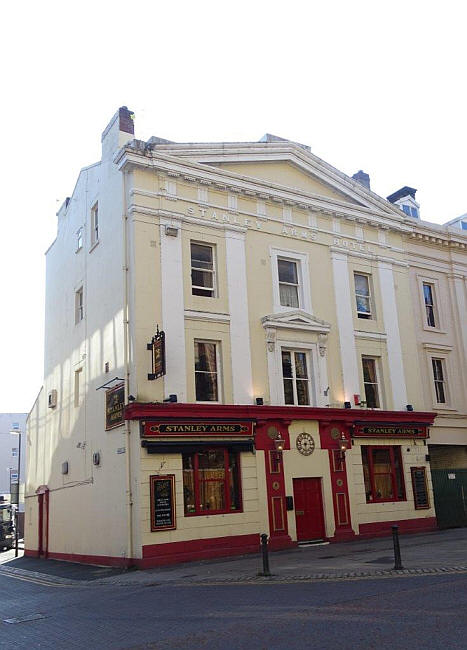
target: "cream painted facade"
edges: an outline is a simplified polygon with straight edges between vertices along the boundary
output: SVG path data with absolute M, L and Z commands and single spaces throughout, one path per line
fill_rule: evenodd
M 422 305 L 415 298 L 418 273 L 434 273 L 418 236 L 421 226 L 389 203 L 312 154 L 306 146 L 272 138 L 257 143 L 177 144 L 153 137 L 147 142 L 134 140 L 132 116 L 121 108 L 103 134 L 102 161 L 81 171 L 74 193 L 58 213 L 58 235 L 47 254 L 46 338 L 44 386 L 27 420 L 30 443 L 26 492 L 26 546 L 28 552 L 57 558 L 141 566 L 255 550 L 259 533 L 268 532 L 277 549 L 308 535 L 295 506 L 303 489 L 321 501 L 322 523 L 320 538 L 340 539 L 358 535 L 384 534 L 395 521 L 408 530 L 432 529 L 435 516 L 425 433 L 434 416 L 424 353 L 428 346 L 465 346 L 465 235 L 444 233 L 443 255 L 456 263 L 439 262 L 459 319 L 442 341 L 419 325 Z M 198 459 L 206 439 L 189 434 L 172 450 L 173 438 L 147 434 L 148 422 L 196 422 L 239 422 L 255 429 L 254 437 L 210 437 L 213 448 L 225 450 L 239 464 L 220 471 L 238 472 L 236 488 L 225 484 L 225 498 L 236 511 L 190 512 L 187 482 L 190 471 L 203 489 L 200 469 L 188 469 L 191 454 Z M 393 489 L 402 480 L 398 498 L 371 502 L 362 460 L 384 447 L 391 459 Z M 195 344 L 215 344 L 217 399 L 196 400 Z M 157 528 L 152 518 L 151 477 L 173 477 L 174 525 Z M 294 404 L 285 404 L 283 361 L 286 352 L 306 360 L 308 405 L 297 406 L 297 379 L 294 375 Z M 193 243 L 211 252 L 211 295 L 194 295 L 191 273 Z M 123 383 L 127 418 L 121 426 L 105 431 L 105 390 Z M 466 438 L 462 387 L 450 382 L 449 420 L 439 415 L 434 431 L 459 421 L 460 445 Z M 158 326 L 166 335 L 166 375 L 150 381 L 151 358 L 147 348 Z M 425 468 L 427 507 L 415 508 L 410 468 Z M 372 409 L 366 408 L 363 360 L 374 370 L 378 404 Z M 357 313 L 356 293 L 364 282 L 369 315 Z M 282 262 L 297 275 L 287 290 L 277 272 Z M 310 455 L 299 453 L 297 438 L 310 435 L 316 448 Z M 344 436 L 348 448 L 341 463 L 335 431 Z M 285 449 L 276 457 L 273 435 L 283 437 Z M 412 436 L 397 435 L 398 427 L 418 429 Z M 367 426 L 387 428 L 369 437 Z M 285 305 L 287 292 L 293 293 L 294 307 Z M 449 373 L 457 372 L 456 362 L 449 357 Z M 176 394 L 178 403 L 163 402 Z

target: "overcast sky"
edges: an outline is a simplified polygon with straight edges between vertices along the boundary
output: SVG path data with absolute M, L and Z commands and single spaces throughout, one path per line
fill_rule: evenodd
M 2 222 L 0 257 L 2 282 L 0 412 L 29 411 L 42 383 L 44 252 L 55 236 L 57 208 L 72 191 L 80 168 L 100 158 L 100 134 L 117 108 L 124 104 L 135 112 L 136 136 L 143 139 L 156 135 L 178 141 L 258 140 L 266 131 L 310 145 L 314 153 L 350 176 L 360 168 L 370 174 L 373 190 L 385 197 L 405 184 L 416 188 L 423 218 L 440 224 L 467 212 L 466 181 L 466 59 L 464 2 L 410 1 L 261 1 L 209 2 L 73 1 L 24 1 L 3 4 L 0 49 L 2 68 L 1 142 Z

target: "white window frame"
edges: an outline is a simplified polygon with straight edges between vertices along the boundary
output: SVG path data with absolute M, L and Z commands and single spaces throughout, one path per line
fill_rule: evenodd
M 223 404 L 223 388 L 222 373 L 221 350 L 222 350 L 221 341 L 207 339 L 195 338 L 193 341 L 193 377 L 194 399 L 195 403 L 202 404 Z M 216 353 L 216 366 L 218 401 L 210 400 L 208 401 L 196 400 L 196 382 L 195 375 L 196 377 L 195 360 L 195 345 L 198 343 L 207 343 L 215 345 Z
M 76 234 L 76 247 L 75 251 L 76 253 L 80 251 L 83 247 L 84 238 L 84 230 L 82 226 L 81 226 L 77 229 Z
M 283 404 L 289 406 L 302 406 L 307 407 L 316 406 L 315 392 L 312 379 L 313 375 L 312 369 L 313 371 L 312 357 L 309 350 L 298 347 L 280 345 L 280 361 L 281 373 L 282 395 Z M 309 403 L 305 405 L 298 405 L 297 382 L 294 353 L 301 353 L 305 354 L 308 376 L 306 381 L 308 382 L 308 391 Z M 282 368 L 282 353 L 287 352 L 291 353 L 292 367 L 292 378 L 285 378 L 292 380 L 294 404 L 286 404 L 285 400 L 284 379 Z M 298 379 L 298 381 L 303 381 L 303 379 Z
M 446 409 L 453 410 L 452 404 L 450 387 L 451 383 L 450 371 L 448 354 L 432 349 L 428 356 L 429 373 L 432 396 L 433 407 L 437 409 Z M 435 380 L 433 366 L 433 360 L 437 360 L 441 362 L 443 377 L 443 385 L 445 397 L 445 402 L 438 402 L 435 384 Z
M 422 322 L 422 326 L 425 331 L 445 333 L 444 319 L 442 315 L 442 311 L 439 307 L 439 298 L 441 294 L 438 279 L 431 277 L 418 274 L 417 276 Z M 423 286 L 425 284 L 432 286 L 433 309 L 435 321 L 435 326 L 431 326 L 428 324 L 426 310 Z
M 84 318 L 84 289 L 81 285 L 75 292 L 75 325 L 78 325 Z
M 362 272 L 358 270 L 354 270 L 353 275 L 354 291 L 355 307 L 358 320 L 376 320 L 376 317 L 374 305 L 372 281 L 372 275 L 368 273 Z M 365 312 L 359 312 L 357 305 L 357 289 L 355 279 L 356 274 L 357 275 L 367 278 L 368 288 L 368 294 L 369 306 L 370 310 L 369 313 Z M 363 317 L 360 317 L 360 313 L 368 316 L 367 318 Z
M 217 256 L 216 245 L 211 243 L 197 240 L 190 240 L 190 273 L 191 293 L 192 297 L 199 298 L 210 298 L 210 299 L 218 297 L 217 279 Z M 198 287 L 197 285 L 193 285 L 191 278 L 191 271 L 193 270 L 191 250 L 191 245 L 194 244 L 211 248 L 212 252 L 212 262 L 213 266 L 212 275 L 212 289 L 213 293 L 209 296 L 202 296 L 192 293 L 193 288 L 203 289 L 210 290 L 205 287 Z M 206 270 L 204 269 L 195 269 L 196 270 Z
M 99 241 L 99 202 L 96 200 L 91 209 L 91 247 L 94 247 Z
M 361 354 L 360 367 L 362 386 L 362 390 L 361 394 L 365 399 L 362 401 L 366 401 L 366 396 L 364 375 L 363 368 L 363 360 L 366 359 L 373 360 L 375 366 L 376 382 L 378 397 L 379 406 L 375 407 L 369 407 L 367 404 L 367 408 L 370 408 L 374 410 L 384 410 L 385 406 L 385 399 L 384 386 L 382 376 L 382 358 L 369 354 Z
M 282 350 L 287 351 L 305 352 L 309 355 L 307 359 L 309 379 L 309 389 L 310 403 L 308 407 L 324 406 L 318 399 L 318 387 L 321 386 L 322 380 L 320 376 L 320 357 L 317 343 L 306 343 L 277 338 L 275 343 L 274 351 L 268 355 L 268 372 L 270 401 L 271 405 L 285 405 L 282 369 Z
M 275 313 L 291 311 L 295 309 L 299 309 L 312 314 L 312 309 L 308 255 L 293 250 L 272 248 L 271 247 L 270 252 L 272 276 L 273 300 L 273 310 Z M 280 296 L 278 266 L 278 259 L 282 259 L 297 263 L 298 289 L 298 300 L 299 304 L 298 308 L 283 306 L 280 303 Z

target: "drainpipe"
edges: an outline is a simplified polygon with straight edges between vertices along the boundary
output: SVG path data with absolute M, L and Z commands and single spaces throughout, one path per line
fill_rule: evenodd
M 123 263 L 122 267 L 123 271 L 124 296 L 123 315 L 124 337 L 124 375 L 125 379 L 124 388 L 124 400 L 125 406 L 129 403 L 128 399 L 130 388 L 129 384 L 130 378 L 129 355 L 129 310 L 128 287 L 128 222 L 126 192 L 126 184 L 127 172 L 123 169 L 122 174 L 123 210 L 122 215 L 123 237 Z M 133 504 L 131 480 L 131 459 L 130 436 L 130 420 L 125 420 L 126 493 L 127 499 L 127 557 L 131 565 L 133 562 L 133 527 L 132 510 Z

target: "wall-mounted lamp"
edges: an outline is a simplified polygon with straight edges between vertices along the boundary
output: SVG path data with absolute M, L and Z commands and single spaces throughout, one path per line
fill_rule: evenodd
M 177 400 L 177 395 L 175 394 L 170 394 L 168 397 L 163 400 L 163 402 L 166 402 L 175 403 L 179 400 Z
M 345 436 L 344 432 L 341 432 L 341 435 L 339 441 L 339 446 L 341 454 L 341 460 L 345 460 L 345 454 L 349 447 L 349 443 Z
M 285 443 L 284 439 L 281 438 L 279 434 L 279 437 L 278 437 L 274 439 L 274 443 L 276 451 L 280 453 L 283 452 Z
M 255 400 L 257 406 L 260 406 L 264 405 L 264 401 L 262 397 L 256 397 Z
M 351 408 L 351 402 L 347 401 L 345 401 L 344 404 L 344 408 L 349 409 Z
M 409 404 L 406 405 L 406 409 L 408 412 L 412 412 L 414 409 L 413 410 L 413 405 Z

